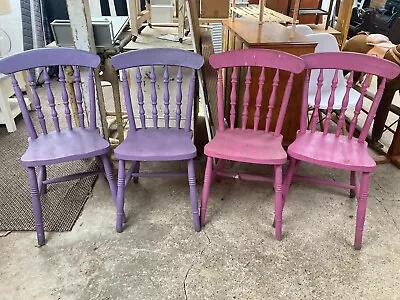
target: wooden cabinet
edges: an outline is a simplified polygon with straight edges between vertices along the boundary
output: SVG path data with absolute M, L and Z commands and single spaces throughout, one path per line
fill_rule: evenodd
M 293 54 L 298 56 L 314 52 L 317 43 L 308 39 L 305 36 L 296 34 L 294 37 L 290 37 L 291 30 L 277 23 L 267 22 L 260 26 L 256 21 L 236 19 L 236 21 L 224 20 L 224 51 L 252 48 L 273 49 Z M 304 74 L 300 74 L 295 76 L 291 97 L 288 107 L 282 131 L 283 138 L 286 145 L 295 140 L 296 133 L 299 128 Z M 251 98 L 249 108 L 249 115 L 247 127 L 252 128 L 253 126 L 252 120 L 255 110 L 255 101 L 258 89 L 258 85 L 257 80 L 253 80 L 251 87 Z M 277 92 L 277 100 L 276 107 L 280 107 L 286 83 L 289 77 L 288 72 L 281 72 L 280 83 Z M 242 106 L 240 102 L 244 94 L 244 83 L 245 71 L 243 68 L 239 75 L 239 96 L 237 121 L 240 122 L 241 111 L 240 108 Z M 268 100 L 271 93 L 273 74 L 267 71 L 263 94 L 263 98 Z M 267 109 L 267 105 L 264 104 L 261 108 L 261 117 L 260 124 L 265 124 Z M 278 115 L 278 108 L 273 111 L 272 124 L 274 129 Z M 252 78 L 258 78 L 261 71 L 259 68 L 253 68 L 252 73 Z M 225 95 L 229 95 L 231 87 L 229 79 L 225 83 L 226 91 Z M 225 105 L 228 110 L 224 113 L 229 121 L 229 105 Z M 230 78 L 230 72 L 228 69 L 226 78 Z
M 266 0 L 266 6 L 271 9 L 278 11 L 284 14 L 287 14 L 288 4 L 289 0 Z M 301 0 L 300 4 L 300 8 L 317 8 L 318 6 L 319 0 Z M 314 23 L 315 19 L 315 16 L 299 16 L 299 21 L 300 23 L 305 24 Z M 249 0 L 250 5 L 251 4 L 257 4 L 260 2 L 257 0 Z M 292 2 L 292 7 L 290 8 L 293 8 L 294 2 L 293 0 Z

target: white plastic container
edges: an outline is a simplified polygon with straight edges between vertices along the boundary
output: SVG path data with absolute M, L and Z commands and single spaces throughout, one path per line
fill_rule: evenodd
M 155 0 L 151 1 L 151 22 L 154 23 L 171 23 L 173 22 L 174 10 L 174 6 L 172 1 L 170 0 Z

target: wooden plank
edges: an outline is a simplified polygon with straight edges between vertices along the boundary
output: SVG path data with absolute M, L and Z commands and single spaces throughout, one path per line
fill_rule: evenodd
M 213 69 L 209 63 L 209 58 L 214 52 L 211 34 L 207 31 L 203 30 L 201 35 L 202 43 L 202 55 L 205 59 L 203 70 L 205 80 L 206 90 L 205 94 L 206 96 L 211 118 L 210 119 L 210 125 L 212 129 L 214 135 L 216 132 L 218 125 L 217 118 L 218 120 L 217 97 L 217 78 L 218 76 L 216 70 Z
M 232 0 L 232 7 L 231 5 L 233 12 L 231 14 L 231 20 L 234 21 L 235 21 L 235 15 L 234 11 L 236 8 L 236 0 Z
M 260 9 L 259 5 L 247 5 L 249 6 L 235 7 L 231 7 L 231 9 L 232 13 L 236 13 L 242 17 L 248 17 L 256 19 L 256 21 L 259 21 L 259 17 Z M 264 7 L 263 12 L 263 21 L 269 22 L 273 22 L 284 23 L 284 24 L 292 22 L 292 18 L 268 8 Z
M 185 23 L 185 0 L 179 0 L 178 15 L 178 37 L 180 41 L 181 42 L 182 42 L 184 37 Z
M 295 35 L 295 30 L 298 17 L 299 10 L 300 4 L 300 0 L 296 0 L 295 3 L 293 16 L 292 27 L 291 37 L 293 38 Z
M 96 53 L 96 51 L 90 11 L 89 0 L 67 0 L 67 8 L 70 19 L 71 27 L 73 34 L 75 48 Z M 98 108 L 97 112 L 97 125 L 105 136 L 107 136 L 108 128 L 105 121 L 105 109 L 104 102 L 98 100 L 102 98 L 102 93 L 101 83 L 98 76 L 96 74 L 96 91 L 97 93 L 96 104 Z M 87 82 L 82 82 L 82 94 L 86 107 L 90 107 L 88 100 L 88 89 Z M 82 78 L 87 78 L 87 71 L 82 71 Z
M 350 23 L 351 16 L 352 14 L 353 0 L 340 0 L 340 5 L 338 17 L 337 21 L 336 30 L 340 31 L 341 33 L 340 45 L 343 47 L 344 43 L 347 39 Z
M 201 44 L 200 27 L 197 9 L 197 6 L 195 0 L 186 0 L 186 5 L 187 13 L 192 40 L 193 45 L 195 53 L 201 54 Z M 200 100 L 203 104 L 205 115 L 205 121 L 208 138 L 209 142 L 213 137 L 210 123 L 210 113 L 206 102 L 205 89 L 205 82 L 203 76 L 202 70 L 198 70 L 197 74 L 199 82 L 199 92 Z M 194 117 L 195 124 L 196 124 L 197 116 L 196 114 Z M 196 127 L 194 133 L 196 136 Z
M 151 16 L 151 5 L 150 0 L 146 0 L 145 3 L 145 7 L 146 11 L 150 12 L 149 13 L 149 16 L 147 20 L 150 26 L 151 26 L 151 21 L 152 23 Z
M 186 0 L 187 15 L 188 17 L 191 34 L 193 41 L 194 48 L 196 53 L 201 53 L 200 34 L 200 27 L 197 9 L 195 0 Z
M 127 0 L 128 12 L 130 25 L 132 37 L 134 39 L 139 35 L 137 23 L 138 14 L 137 11 L 137 4 L 136 0 Z
M 259 24 L 262 24 L 264 19 L 264 12 L 265 4 L 265 0 L 259 0 Z

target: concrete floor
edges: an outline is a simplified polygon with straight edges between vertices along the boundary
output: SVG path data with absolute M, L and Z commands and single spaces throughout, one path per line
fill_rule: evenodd
M 0 299 L 400 299 L 400 246 L 398 218 L 400 211 L 400 171 L 390 165 L 380 165 L 371 179 L 370 192 L 362 251 L 353 250 L 355 202 L 347 197 L 347 191 L 296 183 L 291 189 L 284 215 L 284 236 L 281 242 L 275 241 L 271 224 L 273 217 L 273 192 L 272 185 L 234 180 L 226 180 L 212 187 L 206 226 L 200 234 L 193 231 L 189 202 L 188 186 L 185 179 L 141 179 L 139 185 L 130 184 L 127 194 L 126 210 L 128 221 L 124 233 L 115 233 L 115 213 L 109 191 L 103 177 L 98 180 L 81 216 L 71 232 L 59 233 L 47 232 L 47 245 L 37 249 L 35 232 L 14 232 L 0 239 Z M 348 174 L 303 165 L 300 171 L 347 181 Z M 185 164 L 145 164 L 144 169 L 185 169 Z M 201 190 L 203 167 L 203 161 L 197 160 L 199 195 Z M 269 172 L 260 168 L 243 167 L 260 173 Z

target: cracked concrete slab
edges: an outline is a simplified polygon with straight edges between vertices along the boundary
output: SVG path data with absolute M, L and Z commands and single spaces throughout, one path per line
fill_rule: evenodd
M 71 232 L 47 233 L 47 246 L 35 248 L 35 232 L 14 232 L 0 238 L 0 291 L 1 299 L 255 299 L 400 299 L 400 241 L 397 220 L 400 213 L 400 172 L 391 165 L 380 165 L 371 180 L 363 247 L 361 251 L 353 250 L 356 204 L 354 199 L 348 199 L 348 191 L 295 182 L 291 188 L 284 214 L 282 242 L 274 240 L 272 224 L 273 216 L 273 185 L 227 179 L 212 186 L 206 225 L 201 233 L 194 232 L 191 219 L 188 184 L 185 178 L 157 179 L 141 179 L 138 185 L 131 184 L 127 191 L 126 212 L 128 219 L 124 232 L 120 234 L 115 232 L 115 210 L 104 178 L 98 180 L 81 216 Z M 304 165 L 300 170 L 304 173 L 327 176 L 336 180 L 348 180 L 348 174 Z M 172 168 L 184 170 L 186 164 L 143 164 L 145 169 Z M 203 162 L 196 161 L 199 196 L 202 184 Z M 262 174 L 271 172 L 265 168 L 247 166 L 243 168 Z M 244 166 L 232 165 L 234 169 Z

